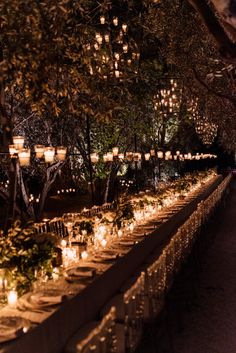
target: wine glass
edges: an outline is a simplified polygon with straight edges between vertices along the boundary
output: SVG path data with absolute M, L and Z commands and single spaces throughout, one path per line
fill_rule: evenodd
M 72 213 L 65 213 L 67 214 L 63 214 L 62 218 L 63 222 L 66 227 L 68 232 L 68 237 L 69 245 L 70 247 L 71 243 L 73 235 L 73 228 L 75 217 L 76 216 Z

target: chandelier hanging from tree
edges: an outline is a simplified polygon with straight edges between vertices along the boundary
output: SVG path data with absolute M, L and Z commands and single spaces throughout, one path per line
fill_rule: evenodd
M 87 59 L 87 65 L 89 73 L 93 76 L 97 75 L 101 79 L 106 80 L 114 78 L 121 81 L 133 74 L 137 74 L 140 55 L 138 46 L 132 35 L 132 31 L 131 26 L 128 25 L 123 12 L 118 8 L 109 3 L 105 8 L 101 7 L 94 17 L 97 22 L 87 31 L 91 32 L 87 35 L 83 45 L 83 49 L 84 55 Z

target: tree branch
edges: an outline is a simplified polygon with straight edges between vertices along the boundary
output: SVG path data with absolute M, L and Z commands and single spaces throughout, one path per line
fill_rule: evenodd
M 13 129 L 13 131 L 19 127 L 20 125 L 24 123 L 28 120 L 33 116 L 35 115 L 35 113 L 31 113 L 29 116 L 22 121 L 17 124 Z
M 226 95 L 220 92 L 215 91 L 215 90 L 208 86 L 204 80 L 200 78 L 195 68 L 192 68 L 192 70 L 194 74 L 195 79 L 210 93 L 216 96 L 227 100 L 236 106 L 236 99 L 234 97 Z
M 187 0 L 196 10 L 200 15 L 204 22 L 209 32 L 214 38 L 219 49 L 220 54 L 227 59 L 233 59 L 234 63 L 236 60 L 236 46 L 229 38 L 214 12 L 211 9 L 205 0 Z

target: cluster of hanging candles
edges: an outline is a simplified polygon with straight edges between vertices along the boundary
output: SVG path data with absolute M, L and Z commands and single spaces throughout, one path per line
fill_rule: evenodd
M 106 80 L 110 77 L 115 77 L 121 79 L 123 78 L 128 66 L 131 68 L 135 63 L 135 68 L 140 56 L 137 46 L 134 40 L 130 41 L 128 34 L 128 25 L 116 16 L 111 17 L 107 15 L 100 15 L 100 24 L 97 31 L 95 32 L 93 41 L 89 43 L 85 43 L 83 47 L 84 51 L 88 54 L 90 59 L 89 64 L 89 71 L 91 75 L 97 74 L 102 78 Z M 133 71 L 137 73 L 136 67 Z
M 170 79 L 166 84 L 166 88 L 163 88 L 159 90 L 158 94 L 154 96 L 154 110 L 158 110 L 162 113 L 164 117 L 168 115 L 169 114 L 177 115 L 177 113 L 179 109 L 180 104 L 179 103 L 179 99 L 178 94 L 180 93 L 178 88 L 178 84 L 176 79 Z
M 51 146 L 46 147 L 43 145 L 35 145 L 34 147 L 35 157 L 39 159 L 43 159 L 44 158 L 45 163 L 53 163 L 55 160 L 60 161 L 64 161 L 66 157 L 67 149 L 67 148 L 63 146 L 59 146 L 55 147 Z M 9 145 L 9 153 L 11 158 L 16 158 L 19 160 L 19 164 L 22 166 L 29 166 L 30 164 L 31 152 L 30 148 L 24 148 L 25 140 L 24 136 L 13 136 L 13 144 Z
M 195 155 L 189 152 L 184 154 L 179 151 L 174 152 L 170 151 L 166 151 L 151 149 L 150 151 L 143 154 L 139 152 L 134 152 L 128 151 L 125 153 L 119 153 L 119 147 L 113 147 L 112 151 L 107 153 L 102 156 L 102 160 L 101 159 L 98 153 L 94 152 L 90 154 L 90 159 L 93 164 L 95 164 L 101 161 L 105 163 L 110 163 L 114 161 L 125 162 L 139 162 L 143 160 L 148 161 L 153 158 L 162 159 L 167 161 L 170 160 L 178 160 L 182 161 L 187 160 L 197 160 L 209 158 L 216 158 L 216 155 L 212 154 L 208 154 L 198 153 Z
M 196 98 L 191 100 L 190 105 L 187 112 L 191 113 L 191 116 L 195 124 L 195 130 L 200 137 L 202 141 L 205 145 L 211 145 L 213 142 L 215 137 L 216 137 L 218 129 L 218 125 L 210 121 L 209 120 L 206 116 L 202 116 L 199 112 L 199 108 L 198 99 Z

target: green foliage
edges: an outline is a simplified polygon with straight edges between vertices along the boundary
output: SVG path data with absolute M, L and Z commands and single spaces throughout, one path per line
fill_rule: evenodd
M 0 250 L 1 254 L 0 261 L 0 268 L 5 268 L 9 275 L 10 281 L 15 282 L 19 293 L 22 294 L 30 288 L 32 282 L 36 280 L 36 272 L 43 269 L 48 276 L 50 276 L 52 272 L 52 263 L 56 256 L 55 247 L 55 239 L 49 235 L 36 236 L 32 224 L 22 228 L 20 221 L 16 221 L 11 229 L 9 229 L 6 236 L 2 233 L 0 233 Z
M 94 233 L 93 224 L 93 222 L 91 221 L 86 221 L 84 220 L 78 223 L 75 224 L 79 227 L 80 234 L 84 230 L 88 231 L 87 232 L 87 235 L 90 235 Z
M 116 211 L 116 215 L 114 219 L 114 226 L 115 224 L 118 228 L 119 229 L 126 224 L 132 222 L 130 221 L 134 220 L 134 211 L 133 206 L 131 202 L 125 201 L 127 202 L 121 203 L 119 204 Z

